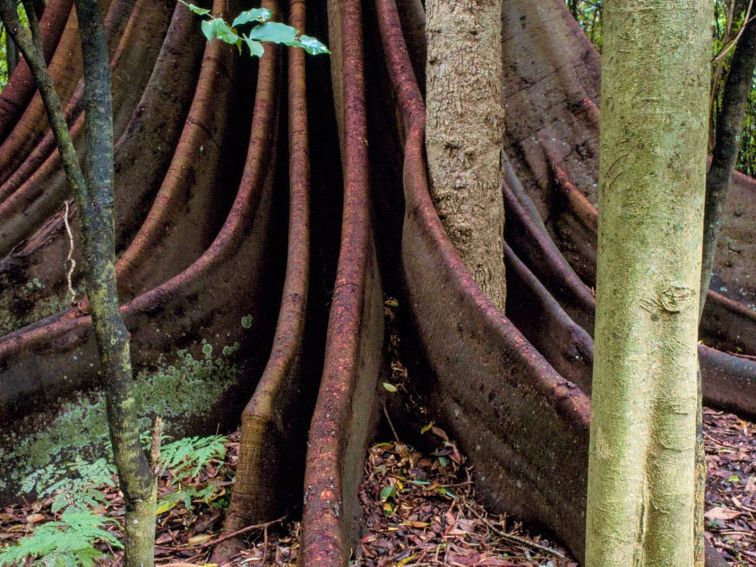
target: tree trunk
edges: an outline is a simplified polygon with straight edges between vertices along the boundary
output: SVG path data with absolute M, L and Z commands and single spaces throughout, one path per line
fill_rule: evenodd
M 121 316 L 115 273 L 115 230 L 113 212 L 114 196 L 113 135 L 109 55 L 102 16 L 97 0 L 75 0 L 80 27 L 84 67 L 85 155 L 84 167 L 87 191 L 75 193 L 85 257 L 85 277 L 106 398 L 110 437 L 120 485 L 126 506 L 124 551 L 126 567 L 148 567 L 154 564 L 155 514 L 157 485 L 149 462 L 140 444 L 140 432 L 132 388 L 133 381 L 128 331 Z
M 65 170 L 77 204 L 79 225 L 84 247 L 85 276 L 107 405 L 110 439 L 126 507 L 125 526 L 125 565 L 129 567 L 148 567 L 154 564 L 154 549 L 156 485 L 150 465 L 140 443 L 140 434 L 132 389 L 133 380 L 129 347 L 129 335 L 121 317 L 115 277 L 115 260 L 113 206 L 113 140 L 110 65 L 105 31 L 99 5 L 96 0 L 76 0 L 84 65 L 84 98 L 86 149 L 83 169 L 76 153 L 61 104 L 43 58 L 40 32 L 36 14 L 28 2 L 31 33 L 21 27 L 12 1 L 4 1 L 0 7 L 2 19 L 29 63 L 44 101 L 49 120 L 57 141 Z
M 500 310 L 504 310 L 506 294 L 505 272 L 502 259 L 504 212 L 501 190 L 501 153 L 504 122 L 501 71 L 501 0 L 467 0 L 460 2 L 445 0 L 430 0 L 426 3 L 427 17 L 427 121 L 426 144 L 433 200 L 445 228 L 475 280 Z
M 626 2 L 611 2 L 605 15 L 601 139 L 599 248 L 597 278 L 596 355 L 594 361 L 586 545 L 586 565 L 692 565 L 694 556 L 694 497 L 697 384 L 697 327 L 706 150 L 710 39 L 707 32 L 712 4 L 698 0 Z
M 7 76 L 9 80 L 18 63 L 18 54 L 15 43 L 12 38 L 10 34 L 6 32 L 5 37 L 6 62 L 7 68 Z
M 700 307 L 702 314 L 713 271 L 717 244 L 722 222 L 722 218 L 732 178 L 738 158 L 739 138 L 743 128 L 744 118 L 756 68 L 756 20 L 752 19 L 747 23 L 733 54 L 727 79 L 725 84 L 721 109 L 717 117 L 715 139 L 711 163 L 706 181 L 706 199 L 704 223 L 704 236 Z
M 401 340 L 419 338 L 415 352 L 432 371 L 413 374 L 413 385 L 429 386 L 433 417 L 456 438 L 474 466 L 476 484 L 488 507 L 551 527 L 580 561 L 584 551 L 594 296 L 576 272 L 593 283 L 597 210 L 592 202 L 598 157 L 598 83 L 600 60 L 561 0 L 507 0 L 503 5 L 503 81 L 506 86 L 506 203 L 510 309 L 505 318 L 474 282 L 445 233 L 427 190 L 424 100 L 415 78 L 423 75 L 425 33 L 420 0 L 398 7 L 390 0 L 371 2 L 331 1 L 331 60 L 307 58 L 307 107 L 301 61 L 291 60 L 288 88 L 277 83 L 272 61 L 260 61 L 253 76 L 232 46 L 203 40 L 196 17 L 179 5 L 168 33 L 157 27 L 146 35 L 163 48 L 156 67 L 144 57 L 151 84 L 132 113 L 118 93 L 117 74 L 146 47 L 144 24 L 156 4 L 150 0 L 112 0 L 113 27 L 119 55 L 113 55 L 113 113 L 132 115 L 121 139 L 125 155 L 115 163 L 121 251 L 122 314 L 130 332 L 138 401 L 146 413 L 159 406 L 172 436 L 207 434 L 235 427 L 247 401 L 250 447 L 246 477 L 236 488 L 257 501 L 237 497 L 228 525 L 289 501 L 305 502 L 303 564 L 347 564 L 358 528 L 357 492 L 382 346 L 381 286 L 397 298 L 408 319 Z M 77 398 L 99 388 L 91 317 L 81 310 L 44 307 L 43 292 L 24 297 L 14 280 L 0 279 L 0 303 L 8 297 L 43 308 L 46 318 L 0 338 L 0 467 L 5 471 L 0 499 L 19 500 L 18 473 L 36 465 L 29 452 L 14 451 L 19 444 L 49 447 L 52 436 L 74 431 L 66 407 L 89 408 Z M 33 162 L 47 128 L 43 118 L 20 92 L 11 97 L 0 96 L 1 125 L 14 139 L 3 178 L 26 172 L 51 208 L 36 215 L 30 241 L 10 239 L 11 254 L 0 257 L 0 278 L 17 276 L 65 287 L 62 207 L 66 192 L 49 193 Z M 720 337 L 721 350 L 699 346 L 707 403 L 732 407 L 743 415 L 756 414 L 756 362 L 730 355 L 735 341 Z M 212 358 L 205 377 L 189 383 L 192 397 L 203 396 L 190 412 L 170 411 L 185 380 L 157 389 L 153 380 L 174 363 L 178 374 L 193 371 L 174 355 L 180 347 L 197 356 L 206 340 L 219 349 L 240 342 L 231 361 Z M 747 179 L 736 176 L 723 235 L 735 226 L 749 237 L 754 231 L 731 211 L 752 212 Z M 310 270 L 307 263 L 304 154 L 311 155 Z M 755 336 L 745 303 L 729 300 L 743 316 L 728 323 L 734 337 Z M 306 31 L 325 38 L 325 5 L 310 3 Z M 55 61 L 72 52 L 79 34 L 73 18 L 57 47 Z M 80 70 L 50 64 L 52 77 L 77 82 Z M 84 426 L 65 453 L 55 452 L 57 462 L 80 449 Z M 214 13 L 233 14 L 235 3 L 214 0 Z M 290 0 L 290 16 L 302 11 L 301 0 Z M 141 34 L 118 30 L 127 19 Z M 284 139 L 287 117 L 291 143 L 288 157 Z M 310 441 L 304 482 L 307 423 Z M 753 264 L 747 248 L 739 265 Z M 343 154 L 339 150 L 337 121 L 341 124 Z M 286 195 L 290 200 L 286 241 Z

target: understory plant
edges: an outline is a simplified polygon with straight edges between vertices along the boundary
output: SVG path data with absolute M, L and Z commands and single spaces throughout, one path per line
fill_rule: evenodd
M 31 533 L 12 545 L 0 550 L 0 566 L 20 565 L 32 558 L 45 567 L 86 567 L 94 565 L 104 554 L 103 548 L 119 549 L 123 547 L 118 534 L 121 528 L 118 522 L 107 515 L 110 502 L 106 494 L 116 488 L 115 471 L 111 455 L 109 459 L 102 458 L 89 462 L 79 457 L 66 465 L 64 471 L 57 471 L 65 477 L 46 486 L 40 486 L 36 477 L 29 477 L 27 489 L 35 489 L 40 499 L 50 499 L 49 510 L 55 519 L 37 525 Z M 217 483 L 212 481 L 203 482 L 197 477 L 211 464 L 222 462 L 226 454 L 227 436 L 213 435 L 206 437 L 188 437 L 162 445 L 157 474 L 163 488 L 157 503 L 157 516 L 164 514 L 180 504 L 190 512 L 196 503 L 223 505 L 219 497 L 222 493 Z M 149 439 L 145 436 L 143 443 L 149 446 Z

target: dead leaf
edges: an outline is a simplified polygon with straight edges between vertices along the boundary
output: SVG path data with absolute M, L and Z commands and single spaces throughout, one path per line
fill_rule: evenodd
M 705 513 L 705 518 L 713 520 L 730 520 L 735 518 L 741 515 L 741 512 L 727 508 L 721 507 L 714 507 Z

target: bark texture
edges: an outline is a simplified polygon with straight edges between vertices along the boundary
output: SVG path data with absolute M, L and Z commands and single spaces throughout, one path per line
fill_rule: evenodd
M 422 86 L 426 56 L 423 2 L 341 0 L 307 5 L 290 0 L 288 20 L 315 37 L 328 38 L 334 56 L 315 58 L 268 47 L 262 61 L 251 63 L 223 42 L 206 43 L 194 15 L 173 0 L 111 0 L 105 24 L 110 33 L 114 116 L 129 117 L 116 148 L 116 223 L 121 310 L 131 337 L 137 390 L 147 418 L 160 411 L 172 436 L 207 434 L 236 427 L 244 406 L 243 453 L 226 528 L 277 518 L 286 508 L 295 519 L 304 500 L 302 565 L 347 565 L 360 528 L 357 494 L 364 443 L 370 436 L 382 351 L 381 289 L 398 298 L 404 325 L 400 332 L 419 359 L 406 385 L 428 391 L 432 414 L 457 440 L 474 465 L 479 491 L 491 508 L 551 527 L 580 560 L 583 556 L 594 317 L 595 197 L 598 157 L 598 86 L 600 59 L 561 0 L 508 0 L 502 4 L 502 78 L 507 108 L 503 190 L 507 216 L 508 309 L 506 318 L 474 282 L 441 224 L 428 191 Z M 10 203 L 28 199 L 33 208 L 3 209 L 15 223 L 27 216 L 29 237 L 8 238 L 10 253 L 0 256 L 0 306 L 11 304 L 19 317 L 0 340 L 0 469 L 0 501 L 20 499 L 18 472 L 36 464 L 37 432 L 44 431 L 46 443 L 55 432 L 81 429 L 86 434 L 55 443 L 56 462 L 66 461 L 92 429 L 66 408 L 90 408 L 79 397 L 101 388 L 89 305 L 44 305 L 64 289 L 67 243 L 61 215 L 67 194 L 50 153 L 43 105 L 25 89 L 23 62 L 0 98 L 0 175 Z M 727 352 L 756 353 L 756 325 L 749 305 L 756 289 L 742 274 L 752 273 L 754 182 L 735 175 L 722 234 L 739 252 L 719 249 L 717 274 L 729 291 L 711 295 L 703 321 L 707 346 L 699 345 L 705 401 L 747 415 L 756 414 L 756 362 Z M 52 0 L 40 25 L 68 121 L 81 121 L 79 33 L 74 12 L 59 40 L 50 25 L 69 12 L 65 0 Z M 231 15 L 241 7 L 233 1 L 214 0 L 213 13 Z M 176 350 L 185 348 L 195 362 L 187 366 Z M 23 292 L 37 277 L 46 289 Z M 401 415 L 388 405 L 401 436 Z M 179 395 L 189 395 L 194 403 L 185 411 Z M 169 27 L 165 8 L 176 9 Z M 139 63 L 153 70 L 149 82 Z M 278 3 L 283 22 L 287 5 Z
M 427 39 L 427 120 L 426 145 L 433 200 L 445 228 L 475 280 L 500 309 L 504 310 L 506 295 L 505 271 L 502 256 L 504 221 L 504 207 L 501 192 L 501 155 L 504 121 L 501 73 L 501 0 L 466 0 L 458 2 L 443 0 L 429 0 L 426 5 L 427 13 L 426 35 Z
M 692 565 L 694 560 L 694 495 L 697 398 L 697 331 L 706 153 L 710 39 L 706 31 L 713 3 L 694 0 L 683 2 L 617 1 L 609 4 L 605 14 L 599 207 L 602 213 L 598 237 L 596 345 L 592 391 L 592 412 L 589 457 L 586 563 L 589 567 L 611 565 Z

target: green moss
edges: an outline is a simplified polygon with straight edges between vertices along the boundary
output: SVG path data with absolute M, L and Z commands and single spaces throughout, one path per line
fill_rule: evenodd
M 66 301 L 66 297 L 60 297 L 50 292 L 38 278 L 34 278 L 23 284 L 14 284 L 5 276 L 1 276 L 0 281 L 0 289 L 5 290 L 0 296 L 0 336 L 18 329 L 62 310 L 69 306 Z M 83 295 L 80 290 L 77 290 L 77 297 Z
M 92 460 L 110 452 L 105 403 L 103 393 L 97 393 L 64 404 L 56 413 L 41 421 L 39 416 L 24 418 L 13 433 L 0 433 L 0 469 L 10 472 L 0 481 L 0 488 L 20 484 L 25 487 L 51 484 L 56 473 L 66 475 L 66 469 L 61 465 L 73 455 Z M 177 351 L 174 365 L 161 359 L 154 370 L 140 372 L 135 379 L 134 396 L 140 416 L 139 427 L 147 436 L 154 416 L 162 416 L 168 434 L 191 418 L 200 416 L 211 410 L 225 392 L 238 381 L 240 366 L 228 358 L 239 349 L 238 343 L 223 348 L 223 354 L 213 358 L 213 346 L 203 340 L 201 345 L 202 357 L 196 358 L 186 350 Z

